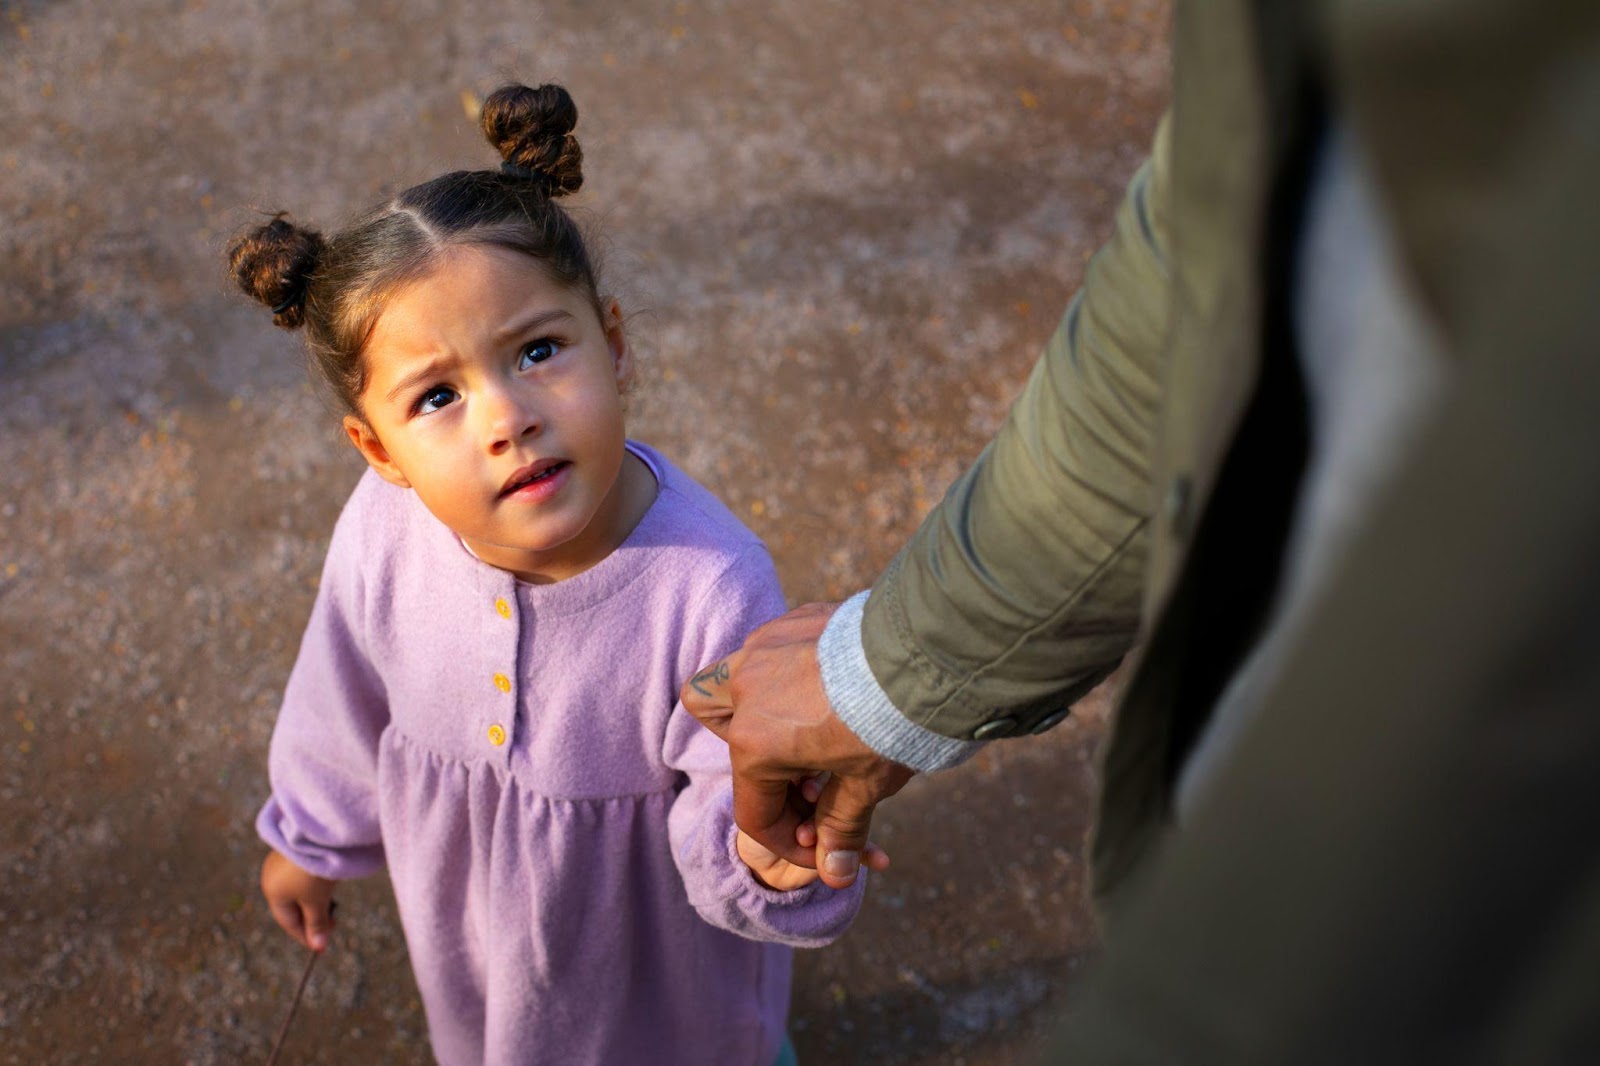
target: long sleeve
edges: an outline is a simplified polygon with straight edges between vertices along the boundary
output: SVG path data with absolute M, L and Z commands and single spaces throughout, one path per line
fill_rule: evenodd
M 711 925 L 750 939 L 804 947 L 822 946 L 838 937 L 853 920 L 861 904 L 867 878 L 863 875 L 848 889 L 834 890 L 819 882 L 794 891 L 775 891 L 758 882 L 737 855 L 732 807 L 731 768 L 726 744 L 678 705 L 669 723 L 663 750 L 665 762 L 686 777 L 668 818 L 673 854 L 692 906 Z M 695 649 L 686 649 L 682 659 L 685 681 L 697 667 L 736 650 L 750 630 L 782 613 L 785 606 L 768 553 L 759 547 L 747 551 L 723 574 L 697 613 L 704 618 Z
M 334 531 L 314 607 L 285 694 L 270 746 L 269 773 L 273 791 L 257 817 L 257 832 L 268 845 L 311 873 L 333 879 L 357 878 L 376 872 L 385 862 L 378 820 L 377 773 L 378 738 L 390 718 L 383 686 L 367 657 L 362 638 L 364 593 L 360 564 L 363 559 L 357 515 L 348 507 Z
M 826 686 L 840 716 L 882 754 L 922 771 L 950 765 L 969 752 L 972 740 L 1034 731 L 1059 721 L 1065 708 L 1110 672 L 1130 647 L 1138 627 L 1146 554 L 1146 524 L 1153 507 L 1150 462 L 1170 301 L 1166 209 L 1168 120 L 1162 120 L 1151 159 L 1135 174 L 1117 215 L 1113 235 L 1091 262 L 1087 276 L 997 436 L 949 491 L 877 582 L 863 605 L 841 612 L 824 648 Z

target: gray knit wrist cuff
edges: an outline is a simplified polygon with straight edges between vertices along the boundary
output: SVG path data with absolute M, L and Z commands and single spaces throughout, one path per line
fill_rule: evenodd
M 845 601 L 831 618 L 818 642 L 818 655 L 824 689 L 834 712 L 864 743 L 885 758 L 924 773 L 957 765 L 982 747 L 982 742 L 953 738 L 931 731 L 911 721 L 895 707 L 878 683 L 867 662 L 860 633 L 863 610 L 869 593 L 865 590 Z

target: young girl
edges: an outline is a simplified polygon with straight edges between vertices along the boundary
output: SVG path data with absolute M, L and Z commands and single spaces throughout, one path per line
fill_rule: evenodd
M 328 240 L 278 218 L 239 240 L 229 254 L 238 283 L 286 328 L 306 327 L 311 357 L 345 407 L 344 430 L 370 466 L 341 514 L 270 749 L 271 792 L 256 825 L 270 849 L 260 880 L 275 918 L 293 938 L 320 952 L 332 927 L 329 903 L 336 882 L 389 868 L 437 1059 L 443 1063 L 770 1065 L 783 1049 L 792 946 L 822 945 L 841 933 L 860 906 L 861 887 L 836 893 L 735 830 L 726 746 L 676 705 L 681 685 L 785 607 L 768 552 L 715 498 L 651 448 L 625 439 L 623 398 L 632 368 L 618 301 L 602 297 L 579 230 L 555 200 L 581 186 L 575 105 L 563 88 L 507 86 L 484 104 L 482 128 L 506 161 L 498 171 L 454 172 L 408 190 Z

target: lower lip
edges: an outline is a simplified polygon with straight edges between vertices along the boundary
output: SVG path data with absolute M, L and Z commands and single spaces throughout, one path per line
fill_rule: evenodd
M 502 499 L 533 503 L 543 502 L 555 494 L 565 482 L 571 469 L 570 463 L 561 463 L 553 472 L 538 480 L 525 484 L 503 495 Z

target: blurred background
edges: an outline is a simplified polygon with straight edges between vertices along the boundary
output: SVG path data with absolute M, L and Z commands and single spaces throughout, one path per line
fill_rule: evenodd
M 0 21 L 0 368 L 11 401 L 0 413 L 0 1063 L 227 1063 L 264 1061 L 304 963 L 259 902 L 254 815 L 266 792 L 265 749 L 335 516 L 363 466 L 308 383 L 297 345 L 223 276 L 227 236 L 275 208 L 325 229 L 396 190 L 444 171 L 497 163 L 470 119 L 481 97 L 505 80 L 562 81 L 578 100 L 586 178 L 580 210 L 605 235 L 606 283 L 625 306 L 644 374 L 630 427 L 723 497 L 773 548 L 791 602 L 840 597 L 869 582 L 998 425 L 1099 242 L 1167 97 L 1167 5 L 1161 0 L 992 0 L 988 3 L 322 2 L 6 0 Z M 802 1060 L 918 1064 L 1019 1062 L 1067 998 L 1096 938 L 1083 895 L 1094 752 L 1107 714 L 1104 689 L 1042 741 L 992 746 L 962 769 L 914 783 L 880 813 L 876 835 L 895 857 L 844 941 L 798 960 L 792 1025 Z M 317 969 L 286 1049 L 287 1063 L 431 1062 L 389 886 L 382 878 L 343 887 L 336 945 Z

